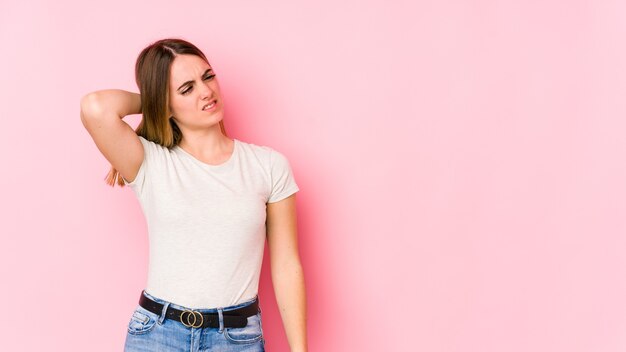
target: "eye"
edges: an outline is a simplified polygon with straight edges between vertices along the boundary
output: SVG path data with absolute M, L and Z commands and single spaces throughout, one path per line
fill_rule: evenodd
M 190 89 L 185 90 L 182 92 L 180 93 L 184 95 L 191 91 L 193 87 L 188 88 Z M 204 80 L 209 80 L 216 76 L 213 74 L 214 75 L 209 75 L 204 78 Z

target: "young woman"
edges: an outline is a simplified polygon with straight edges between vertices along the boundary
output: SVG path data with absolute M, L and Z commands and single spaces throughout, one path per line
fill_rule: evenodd
M 299 190 L 286 156 L 271 147 L 257 145 L 228 137 L 223 124 L 224 106 L 215 70 L 197 47 L 185 40 L 172 38 L 157 41 L 142 50 L 136 62 L 135 75 L 140 94 L 114 89 L 96 91 L 85 95 L 81 101 L 81 120 L 99 150 L 112 166 L 107 178 L 108 185 L 128 185 L 135 193 L 146 218 L 150 245 L 147 283 L 128 324 L 124 351 L 265 351 L 258 292 L 258 285 L 266 236 L 271 257 L 271 275 L 278 305 L 292 351 L 306 351 L 306 309 L 303 273 L 297 247 L 295 193 Z M 142 120 L 135 131 L 122 120 L 125 116 L 142 113 Z

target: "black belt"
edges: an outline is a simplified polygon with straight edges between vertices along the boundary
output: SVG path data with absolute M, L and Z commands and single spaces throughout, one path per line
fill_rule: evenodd
M 164 317 L 178 321 L 188 327 L 201 328 L 212 327 L 219 328 L 219 317 L 217 312 L 211 313 L 203 313 L 189 309 L 183 310 L 179 310 L 169 306 L 168 307 Z M 251 304 L 232 310 L 223 311 L 223 319 L 224 327 L 245 327 L 248 321 L 247 317 L 255 315 L 259 312 L 258 299 L 256 299 Z M 148 310 L 156 314 L 161 315 L 164 305 L 151 299 L 144 295 L 142 291 L 139 301 L 139 305 Z

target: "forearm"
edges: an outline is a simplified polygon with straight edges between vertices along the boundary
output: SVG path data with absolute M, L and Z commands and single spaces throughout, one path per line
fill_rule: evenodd
M 92 92 L 84 96 L 81 100 L 81 111 L 83 115 L 88 116 L 116 115 L 122 118 L 128 115 L 141 113 L 141 98 L 140 94 L 135 93 L 119 89 L 106 89 Z
M 281 316 L 290 348 L 292 352 L 307 352 L 306 317 L 307 312 L 306 307 L 306 300 L 304 278 L 302 267 L 299 260 L 294 260 L 289 264 L 282 264 L 272 271 L 272 280 L 278 306 Z

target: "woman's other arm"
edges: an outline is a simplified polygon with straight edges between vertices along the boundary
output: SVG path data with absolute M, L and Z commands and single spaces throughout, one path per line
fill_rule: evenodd
M 277 302 L 279 308 L 289 345 L 292 352 L 307 352 L 306 315 L 306 302 L 304 276 L 298 251 L 296 209 L 296 195 L 294 194 L 277 202 L 267 204 L 267 235 L 270 255 L 271 275 Z

